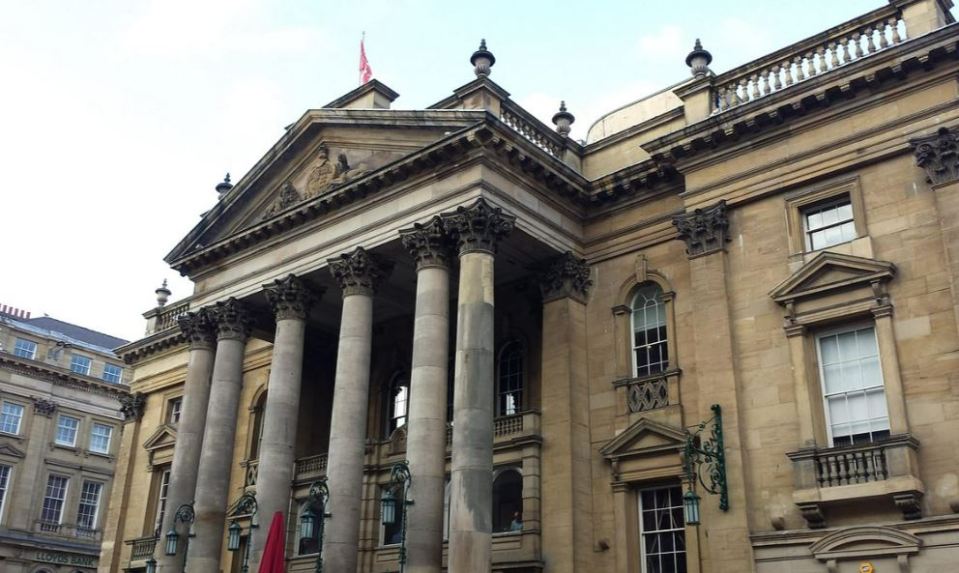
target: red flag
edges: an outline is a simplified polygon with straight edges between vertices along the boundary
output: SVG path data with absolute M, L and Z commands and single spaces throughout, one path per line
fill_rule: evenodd
M 369 63 L 366 55 L 364 41 L 365 43 L 365 32 L 362 38 L 361 37 L 360 52 L 359 70 L 360 78 L 360 86 L 368 82 L 372 79 L 372 69 Z
M 285 551 L 284 542 L 285 535 L 284 532 L 283 513 L 280 511 L 276 511 L 271 522 L 263 552 L 259 569 L 259 573 L 284 573 L 285 569 L 284 556 Z

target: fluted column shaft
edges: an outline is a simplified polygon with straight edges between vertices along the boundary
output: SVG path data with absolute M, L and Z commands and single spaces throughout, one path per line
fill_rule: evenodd
M 444 506 L 449 328 L 449 274 L 450 254 L 442 221 L 438 217 L 426 225 L 402 232 L 403 243 L 417 262 L 417 277 L 412 359 L 410 379 L 410 402 L 408 419 L 407 454 L 412 477 L 410 498 L 416 502 L 408 507 L 406 542 L 407 556 L 406 572 L 411 573 L 440 573 L 442 567 L 443 517 Z
M 213 322 L 210 312 L 205 308 L 181 317 L 178 322 L 181 330 L 190 344 L 190 349 L 181 407 L 181 418 L 177 425 L 177 436 L 167 494 L 167 507 L 160 533 L 161 537 L 175 527 L 181 539 L 175 555 L 169 557 L 164 551 L 158 552 L 159 571 L 181 573 L 184 568 L 184 559 L 186 555 L 189 524 L 175 522 L 176 511 L 181 505 L 193 502 L 195 493 L 211 386 L 211 376 L 214 365 L 214 346 L 216 342 Z
M 331 271 L 343 290 L 343 302 L 335 377 L 328 457 L 327 476 L 330 493 L 329 510 L 332 515 L 325 530 L 323 550 L 325 570 L 349 573 L 356 572 L 365 451 L 372 337 L 372 317 L 374 287 L 385 274 L 383 264 L 361 247 L 352 253 L 330 261 Z
M 245 343 L 249 332 L 249 319 L 240 303 L 233 299 L 217 304 L 214 311 L 218 335 L 209 400 L 195 490 L 196 536 L 190 540 L 188 551 L 188 566 L 191 571 L 219 571 L 220 557 L 224 539 L 225 518 L 237 420 L 237 412 L 242 382 Z
M 277 320 L 268 388 L 263 421 L 256 489 L 258 509 L 264 523 L 270 523 L 275 512 L 282 512 L 285 524 L 289 505 L 294 468 L 299 405 L 301 392 L 306 319 L 315 296 L 302 281 L 292 274 L 265 288 L 265 293 L 273 308 Z M 254 529 L 251 562 L 251 570 L 258 570 L 269 527 Z
M 457 237 L 460 264 L 455 364 L 449 548 L 448 569 L 459 573 L 489 573 L 491 566 L 491 540 L 494 378 L 494 254 L 496 242 L 513 228 L 513 218 L 490 206 L 482 198 L 471 207 L 458 209 L 456 213 L 444 216 L 444 223 Z

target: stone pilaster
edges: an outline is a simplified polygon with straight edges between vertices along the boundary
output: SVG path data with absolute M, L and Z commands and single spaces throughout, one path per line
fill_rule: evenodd
M 588 570 L 592 553 L 592 504 L 590 486 L 589 402 L 587 366 L 586 298 L 591 284 L 589 268 L 585 261 L 568 252 L 553 260 L 542 275 L 540 284 L 544 299 L 543 308 L 542 379 L 550 382 L 544 385 L 541 403 L 543 440 L 542 504 L 543 558 L 556 573 Z
M 247 310 L 238 300 L 233 298 L 217 303 L 211 312 L 216 327 L 217 345 L 212 374 L 212 378 L 195 489 L 196 535 L 190 542 L 188 549 L 189 570 L 200 571 L 219 571 L 219 561 L 224 538 L 225 514 L 228 501 L 230 472 L 232 463 L 239 399 L 242 383 L 245 344 L 250 331 L 251 320 Z
M 412 361 L 410 379 L 410 401 L 408 422 L 407 451 L 412 477 L 410 496 L 416 502 L 409 507 L 406 544 L 408 552 L 406 570 L 410 573 L 440 573 L 442 568 L 443 514 L 444 504 L 449 334 L 449 271 L 452 255 L 451 244 L 441 218 L 437 217 L 429 222 L 401 232 L 402 242 L 417 264 L 417 276 Z
M 175 523 L 174 516 L 178 507 L 193 501 L 197 483 L 197 476 L 210 393 L 210 386 L 214 357 L 214 346 L 216 342 L 214 321 L 209 310 L 202 308 L 197 311 L 188 313 L 178 318 L 178 324 L 190 347 L 180 420 L 177 426 L 177 436 L 168 489 L 167 508 L 161 530 L 161 536 L 175 527 L 183 540 L 187 540 L 188 526 Z M 187 548 L 187 543 L 179 543 L 177 555 L 167 556 L 163 550 L 156 553 L 159 571 L 181 573 Z
M 358 247 L 354 252 L 330 260 L 330 270 L 343 292 L 342 314 L 335 376 L 327 471 L 330 494 L 329 510 L 333 517 L 328 522 L 324 538 L 324 565 L 329 571 L 357 571 L 358 546 L 363 479 L 371 354 L 373 295 L 377 286 L 388 274 L 390 267 L 378 257 Z
M 693 212 L 675 216 L 672 223 L 677 229 L 679 234 L 678 238 L 685 241 L 687 248 L 687 254 L 691 258 L 725 250 L 725 245 L 730 239 L 728 232 L 729 224 L 725 200 L 721 200 L 708 208 L 697 208 Z
M 497 243 L 513 229 L 516 218 L 480 199 L 475 203 L 443 216 L 443 222 L 457 243 L 460 264 L 455 361 L 453 435 L 448 569 L 452 571 L 467 573 L 487 573 L 491 567 L 491 530 L 494 375 L 494 255 Z
M 258 506 L 263 522 L 268 522 L 276 512 L 281 512 L 286 520 L 291 492 L 290 485 L 293 479 L 299 405 L 300 400 L 306 323 L 311 308 L 320 293 L 316 291 L 292 274 L 265 287 L 265 293 L 277 318 L 269 383 L 263 421 L 256 491 Z M 258 570 L 269 529 L 264 527 L 254 530 L 251 570 Z

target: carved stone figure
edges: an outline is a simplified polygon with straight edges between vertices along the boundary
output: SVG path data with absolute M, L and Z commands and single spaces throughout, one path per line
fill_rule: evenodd
M 277 199 L 273 202 L 268 210 L 264 214 L 263 219 L 269 218 L 277 213 L 286 209 L 300 202 L 302 198 L 300 194 L 292 184 L 291 182 L 287 182 L 283 186 Z
M 317 163 L 312 169 L 309 176 L 307 184 L 307 197 L 312 197 L 318 195 L 328 189 L 334 178 L 338 177 L 337 168 L 330 162 L 329 155 L 329 151 L 325 144 L 321 144 L 318 149 L 318 159 Z

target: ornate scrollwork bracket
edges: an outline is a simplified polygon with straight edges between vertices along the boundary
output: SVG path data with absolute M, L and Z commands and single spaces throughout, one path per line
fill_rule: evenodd
M 710 407 L 714 414 L 713 418 L 687 428 L 684 455 L 684 464 L 685 476 L 690 490 L 694 489 L 697 480 L 709 494 L 719 495 L 719 508 L 723 511 L 728 511 L 729 505 L 721 408 L 719 404 L 715 404 Z

